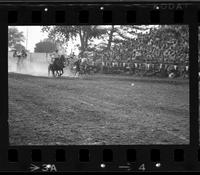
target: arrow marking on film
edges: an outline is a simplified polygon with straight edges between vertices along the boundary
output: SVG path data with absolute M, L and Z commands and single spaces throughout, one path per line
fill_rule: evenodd
M 33 164 L 31 164 L 30 170 L 33 171 L 40 169 L 41 168 Z

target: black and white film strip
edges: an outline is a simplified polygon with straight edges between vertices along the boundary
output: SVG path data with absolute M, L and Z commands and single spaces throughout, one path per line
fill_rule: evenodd
M 190 2 L 116 1 L 101 2 L 95 1 L 84 1 L 76 2 L 68 1 L 28 2 L 22 1 L 10 2 L 3 0 L 0 4 L 0 72 L 1 77 L 0 106 L 0 171 L 25 172 L 59 172 L 72 171 L 107 172 L 174 171 L 200 171 L 199 122 L 199 90 L 200 64 L 199 60 L 200 22 L 200 2 Z

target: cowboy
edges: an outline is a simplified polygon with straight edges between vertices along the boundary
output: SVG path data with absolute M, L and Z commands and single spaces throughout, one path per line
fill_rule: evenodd
M 55 60 L 55 59 L 60 58 L 60 56 L 58 52 L 58 49 L 56 49 L 55 52 L 54 52 L 50 55 L 51 57 L 51 64 L 53 64 Z

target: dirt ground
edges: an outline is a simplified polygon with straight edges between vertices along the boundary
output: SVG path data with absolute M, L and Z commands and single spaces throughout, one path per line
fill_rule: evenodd
M 34 76 L 9 73 L 9 136 L 11 145 L 111 145 L 150 144 L 189 144 L 189 85 L 188 80 L 175 80 L 152 78 L 139 78 L 129 76 L 93 75 L 88 77 L 78 78 L 61 77 L 61 78 L 38 77 Z

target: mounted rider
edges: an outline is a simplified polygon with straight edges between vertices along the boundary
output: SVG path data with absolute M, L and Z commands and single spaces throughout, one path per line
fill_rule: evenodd
M 55 51 L 50 54 L 50 62 L 48 68 L 48 75 L 50 75 L 50 69 L 52 72 L 54 76 L 54 70 L 55 72 L 54 68 L 55 70 L 55 60 L 59 59 L 60 57 L 59 52 L 58 54 L 58 49 L 55 50 Z
M 64 55 L 60 55 L 58 49 L 57 49 L 52 53 L 50 55 L 50 59 L 51 57 L 50 62 L 48 67 L 48 71 L 49 73 L 48 73 L 50 76 L 50 71 L 52 71 L 53 75 L 56 76 L 54 75 L 61 76 L 64 72 L 64 70 L 63 70 L 66 65 L 66 59 Z M 54 74 L 55 73 L 57 74 Z
M 57 49 L 52 53 L 50 54 L 51 60 L 50 61 L 51 63 L 49 64 L 53 64 L 55 60 L 60 58 L 60 56 L 58 52 L 58 49 Z

